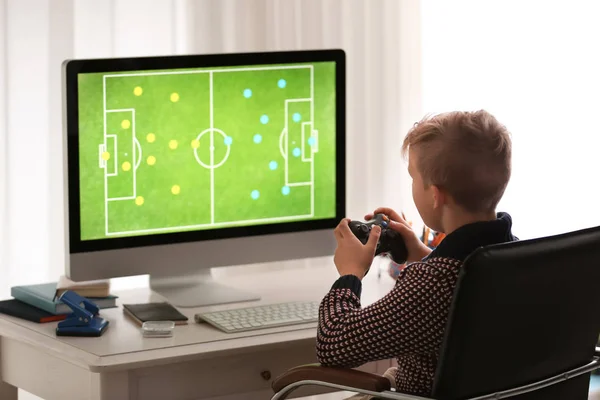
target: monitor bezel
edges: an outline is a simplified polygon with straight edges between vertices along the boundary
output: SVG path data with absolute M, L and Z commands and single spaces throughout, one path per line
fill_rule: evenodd
M 68 60 L 63 63 L 63 83 L 64 97 L 63 118 L 66 146 L 65 150 L 66 208 L 66 237 L 70 254 L 123 249 L 212 240 L 329 229 L 335 227 L 346 214 L 346 162 L 345 155 L 346 147 L 345 122 L 346 76 L 345 53 L 342 49 L 328 49 L 326 50 L 312 50 L 190 55 Z M 228 227 L 179 232 L 158 233 L 136 236 L 81 240 L 80 187 L 78 74 L 83 73 L 114 72 L 189 68 L 228 67 L 257 65 L 311 63 L 318 62 L 335 62 L 336 96 L 336 160 L 335 217 L 316 220 L 261 224 L 243 227 Z

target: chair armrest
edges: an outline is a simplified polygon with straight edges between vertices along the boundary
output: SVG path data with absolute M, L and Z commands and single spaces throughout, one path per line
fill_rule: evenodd
M 330 367 L 324 367 L 318 364 L 309 364 L 293 368 L 287 371 L 275 379 L 272 384 L 273 391 L 277 393 L 290 384 L 301 381 L 319 381 L 375 392 L 389 391 L 391 387 L 389 380 L 382 376 L 351 369 Z

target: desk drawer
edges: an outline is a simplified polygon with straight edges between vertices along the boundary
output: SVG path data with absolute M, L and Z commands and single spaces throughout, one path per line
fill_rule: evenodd
M 132 399 L 157 400 L 181 400 L 202 399 L 239 400 L 268 399 L 272 396 L 271 384 L 274 378 L 294 366 L 316 362 L 314 343 L 310 341 L 305 343 L 278 349 L 272 349 L 219 358 L 206 359 L 137 370 L 131 372 L 129 385 Z M 389 361 L 382 364 L 373 363 L 363 366 L 360 370 L 382 374 L 389 365 Z M 323 389 L 300 389 L 291 397 L 298 397 L 316 393 L 326 393 Z

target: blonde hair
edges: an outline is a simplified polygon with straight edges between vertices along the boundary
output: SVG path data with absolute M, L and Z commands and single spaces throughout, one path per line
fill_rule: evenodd
M 414 125 L 405 138 L 402 148 L 403 156 L 407 156 L 409 148 L 418 149 L 418 157 L 415 164 L 426 186 L 435 185 L 450 194 L 456 203 L 471 212 L 488 212 L 495 209 L 503 195 L 511 175 L 511 141 L 510 134 L 504 125 L 500 124 L 494 116 L 483 110 L 472 112 L 453 112 L 427 117 Z

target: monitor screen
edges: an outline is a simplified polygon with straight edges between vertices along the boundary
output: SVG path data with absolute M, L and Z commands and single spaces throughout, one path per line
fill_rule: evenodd
M 73 82 L 67 93 L 77 92 L 68 102 L 77 109 L 68 111 L 69 216 L 71 251 L 155 244 L 166 241 L 186 241 L 321 228 L 332 225 L 341 218 L 343 179 L 343 153 L 343 139 L 340 135 L 340 114 L 340 53 L 324 51 L 213 56 L 193 56 L 89 61 L 76 64 L 66 80 Z

